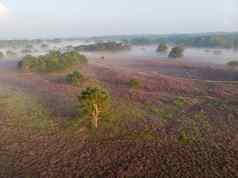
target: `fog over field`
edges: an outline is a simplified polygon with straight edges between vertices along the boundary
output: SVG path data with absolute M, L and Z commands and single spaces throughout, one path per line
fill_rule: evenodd
M 161 178 L 190 177 L 208 178 L 223 177 L 232 178 L 238 177 L 238 53 L 238 0 L 122 0 L 118 1 L 106 0 L 0 0 L 0 178 L 68 178 L 157 177 Z

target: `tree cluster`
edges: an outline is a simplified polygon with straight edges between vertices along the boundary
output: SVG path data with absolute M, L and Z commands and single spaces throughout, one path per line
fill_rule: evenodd
M 79 53 L 74 51 L 70 52 L 62 53 L 58 51 L 52 51 L 48 53 L 48 54 L 37 57 L 31 56 L 32 55 L 27 55 L 20 61 L 18 65 L 20 69 L 24 71 L 37 72 L 48 72 L 61 71 L 71 67 L 76 64 L 83 64 L 87 63 L 87 58 Z

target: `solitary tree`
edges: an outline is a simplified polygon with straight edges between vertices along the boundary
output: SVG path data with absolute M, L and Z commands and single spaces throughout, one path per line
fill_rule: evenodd
M 166 44 L 162 43 L 158 46 L 157 51 L 158 52 L 167 52 L 168 48 L 168 46 Z
M 177 47 L 172 48 L 169 54 L 169 57 L 172 58 L 178 58 L 183 57 L 183 55 L 184 49 L 181 47 L 177 46 Z
M 96 87 L 94 88 L 88 88 L 83 91 L 82 92 L 78 98 L 79 102 L 79 110 L 82 115 L 87 116 L 92 119 L 92 124 L 96 127 L 94 128 L 98 128 L 99 122 L 100 119 L 101 121 L 103 114 L 104 114 L 108 111 L 110 102 L 110 97 L 108 93 L 104 90 Z

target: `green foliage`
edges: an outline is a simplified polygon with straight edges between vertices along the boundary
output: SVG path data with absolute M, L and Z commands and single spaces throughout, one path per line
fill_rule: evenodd
M 229 61 L 227 64 L 228 66 L 233 67 L 238 67 L 238 60 L 231 60 L 233 61 Z
M 177 110 L 175 109 L 178 109 L 171 106 L 164 106 L 166 105 L 159 107 L 157 107 L 150 105 L 146 107 L 148 108 L 147 109 L 149 113 L 155 116 L 157 116 L 164 121 L 167 121 L 173 118 L 177 114 Z
M 83 78 L 82 74 L 78 71 L 74 71 L 73 73 L 67 75 L 66 77 L 66 81 L 71 84 L 77 86 L 79 85 Z
M 0 59 L 3 59 L 4 57 L 4 53 L 0 51 Z
M 186 46 L 201 47 L 206 47 L 213 48 L 217 47 L 224 48 L 231 48 L 238 49 L 238 34 L 237 32 L 231 33 L 233 32 L 229 33 L 216 33 L 188 34 L 181 34 L 161 35 L 151 35 L 135 36 L 131 36 L 125 37 L 122 39 L 129 41 L 129 43 L 137 45 L 153 44 L 164 43 L 168 43 L 180 45 L 182 44 Z
M 142 83 L 138 80 L 136 79 L 133 79 L 129 80 L 128 84 L 131 89 L 136 89 L 140 88 L 141 84 Z
M 151 125 L 149 124 L 143 124 L 145 119 L 149 116 L 147 112 L 144 108 L 144 105 L 132 102 L 129 100 L 123 100 L 117 99 L 113 105 L 103 119 L 100 125 L 100 128 L 94 133 L 90 134 L 94 136 L 92 137 L 98 138 L 95 140 L 102 139 L 110 139 L 143 140 L 149 140 L 153 139 L 158 138 L 158 135 L 151 129 Z
M 186 99 L 182 97 L 177 97 L 175 101 L 175 105 L 179 108 L 183 108 L 187 103 Z
M 47 54 L 43 56 L 36 57 L 29 55 L 26 56 L 20 61 L 18 65 L 20 69 L 24 70 L 22 71 L 41 72 L 50 72 L 61 71 L 71 67 L 76 64 L 83 64 L 87 63 L 87 61 L 86 57 L 78 53 L 73 51 L 71 52 L 67 52 L 62 54 L 58 51 L 52 51 Z
M 56 128 L 56 124 L 51 120 L 50 115 L 46 109 L 39 102 L 33 98 L 28 96 L 23 93 L 8 92 L 10 93 L 5 95 L 0 95 L 0 113 L 6 116 L 7 122 L 6 120 L 7 124 L 8 125 L 12 128 L 21 129 L 27 129 L 39 133 L 37 132 L 45 131 L 49 131 L 55 128 Z
M 34 69 L 34 67 L 35 69 L 37 64 L 36 60 L 37 61 L 39 62 L 36 57 L 29 55 L 28 55 L 24 57 L 23 60 L 18 63 L 19 68 L 23 70 L 24 71 L 30 71 Z
M 167 44 L 163 43 L 162 43 L 158 46 L 157 51 L 158 52 L 167 52 L 168 48 Z
M 172 58 L 178 58 L 183 57 L 183 55 L 184 49 L 182 47 L 177 46 L 173 48 L 172 48 L 169 54 L 169 57 Z
M 93 126 L 94 125 L 97 129 L 98 125 L 98 121 L 103 118 L 104 115 L 108 112 L 110 104 L 110 97 L 107 91 L 104 90 L 96 87 L 93 87 L 83 90 L 78 98 L 79 104 L 79 112 L 81 115 L 92 119 Z
M 182 130 L 179 135 L 178 138 L 178 142 L 181 144 L 188 144 L 192 141 L 191 140 L 188 135 L 185 131 L 186 130 Z
M 83 45 L 76 47 L 75 46 L 75 50 L 80 51 L 112 51 L 125 50 L 129 50 L 130 48 L 130 46 L 129 45 L 124 43 L 110 42 L 102 42 L 104 43 L 99 43 L 87 45 Z

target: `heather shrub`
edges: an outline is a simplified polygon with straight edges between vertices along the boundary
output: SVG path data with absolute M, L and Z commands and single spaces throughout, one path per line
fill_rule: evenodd
M 78 71 L 74 71 L 73 73 L 67 75 L 66 77 L 66 81 L 71 84 L 77 86 L 79 85 L 83 78 L 82 74 Z

